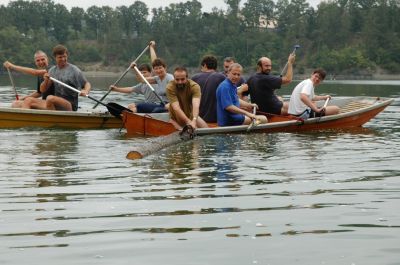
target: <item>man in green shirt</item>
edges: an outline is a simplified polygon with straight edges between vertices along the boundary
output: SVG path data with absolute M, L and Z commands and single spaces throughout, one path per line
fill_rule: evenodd
M 181 129 L 186 125 L 190 125 L 194 128 L 208 127 L 206 122 L 199 116 L 199 110 L 201 94 L 201 90 L 199 85 L 193 81 L 188 78 L 188 73 L 186 68 L 182 67 L 177 67 L 174 71 L 174 80 L 168 83 L 166 90 L 166 93 L 169 100 L 170 105 L 169 109 L 170 117 L 170 121 L 177 129 Z

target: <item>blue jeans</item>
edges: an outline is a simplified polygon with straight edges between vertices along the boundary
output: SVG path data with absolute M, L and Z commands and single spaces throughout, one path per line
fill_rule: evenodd
M 167 110 L 164 105 L 155 103 L 139 103 L 135 106 L 137 107 L 137 112 L 140 113 L 156 113 L 167 112 Z

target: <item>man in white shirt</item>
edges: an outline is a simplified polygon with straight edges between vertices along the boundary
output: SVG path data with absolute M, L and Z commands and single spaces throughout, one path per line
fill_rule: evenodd
M 288 113 L 299 117 L 305 119 L 325 116 L 326 115 L 331 115 L 338 114 L 340 110 L 337 106 L 318 107 L 315 102 L 319 100 L 325 100 L 332 97 L 330 95 L 320 96 L 316 96 L 314 93 L 314 88 L 320 84 L 324 79 L 327 73 L 322 69 L 315 69 L 310 78 L 303 81 L 298 84 L 294 89 L 290 98 Z

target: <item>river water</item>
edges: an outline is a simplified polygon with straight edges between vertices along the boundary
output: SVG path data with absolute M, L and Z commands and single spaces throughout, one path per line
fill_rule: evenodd
M 310 265 L 317 264 L 342 265 L 400 265 L 400 82 L 354 82 L 330 81 L 317 88 L 316 93 L 328 93 L 334 96 L 349 96 L 364 95 L 396 98 L 395 102 L 361 129 L 335 132 L 217 135 L 202 137 L 189 142 L 168 148 L 141 160 L 133 161 L 125 159 L 126 154 L 136 146 L 146 144 L 147 138 L 128 138 L 119 129 L 101 130 L 0 129 L 0 264 L 55 264 L 59 265 L 82 264 L 200 265 L 213 264 L 239 265 L 252 264 L 280 265 L 285 264 Z M 0 81 L 0 102 L 11 102 L 14 96 L 5 76 Z M 91 79 L 94 86 L 93 96 L 100 98 L 113 80 Z M 18 79 L 17 83 L 19 94 L 26 93 L 33 81 Z M 128 96 L 110 93 L 109 100 L 126 105 Z M 285 98 L 289 97 L 292 86 L 281 91 Z M 80 99 L 83 107 L 94 105 L 87 99 Z

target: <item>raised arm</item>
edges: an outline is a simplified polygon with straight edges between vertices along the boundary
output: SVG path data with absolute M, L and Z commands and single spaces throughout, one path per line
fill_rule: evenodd
M 295 54 L 293 53 L 291 53 L 288 59 L 287 70 L 285 74 L 282 78 L 282 84 L 285 85 L 291 83 L 293 78 L 293 65 L 295 61 Z
M 31 75 L 37 76 L 41 76 L 45 74 L 48 71 L 44 69 L 37 69 L 21 66 L 10 63 L 12 62 L 6 61 L 3 64 L 4 67 L 9 69 L 12 70 L 26 74 Z
M 151 62 L 153 62 L 157 57 L 155 50 L 155 41 L 151 41 L 150 44 L 150 54 Z

